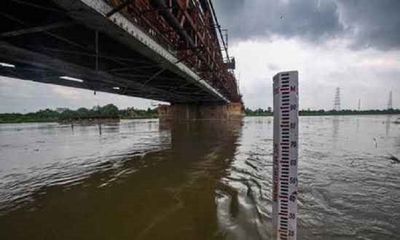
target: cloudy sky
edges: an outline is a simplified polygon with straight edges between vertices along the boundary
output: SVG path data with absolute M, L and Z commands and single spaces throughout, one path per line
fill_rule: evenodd
M 341 88 L 342 108 L 357 108 L 358 100 L 361 99 L 361 109 L 379 109 L 387 107 L 389 91 L 393 91 L 393 106 L 400 109 L 400 0 L 213 0 L 221 26 L 229 30 L 229 41 L 230 55 L 235 56 L 237 64 L 236 74 L 239 78 L 241 91 L 244 97 L 245 106 L 252 108 L 272 106 L 272 76 L 279 71 L 298 70 L 300 78 L 300 101 L 303 109 L 332 109 L 336 86 Z M 24 112 L 49 107 L 65 107 L 76 108 L 81 106 L 90 107 L 97 104 L 113 103 L 121 107 L 133 106 L 140 107 L 148 107 L 156 102 L 102 93 L 95 95 L 89 91 L 2 78 L 0 82 L 0 112 Z

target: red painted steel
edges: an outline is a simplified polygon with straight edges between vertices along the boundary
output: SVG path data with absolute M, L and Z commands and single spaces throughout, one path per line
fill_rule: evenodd
M 232 102 L 241 102 L 241 96 L 238 91 L 237 81 L 233 73 L 229 70 L 222 53 L 221 48 L 216 29 L 217 27 L 213 17 L 210 2 L 206 0 L 135 0 L 119 11 L 141 28 L 172 53 L 176 55 L 179 60 L 184 63 L 198 74 L 201 78 L 205 80 L 212 86 L 217 89 Z M 127 0 L 109 0 L 109 3 L 116 8 Z

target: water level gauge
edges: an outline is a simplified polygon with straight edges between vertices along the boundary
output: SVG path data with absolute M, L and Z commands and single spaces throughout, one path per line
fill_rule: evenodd
M 298 72 L 295 71 L 277 73 L 273 78 L 274 123 L 273 142 L 273 231 L 274 239 L 283 240 L 295 240 L 297 233 L 297 204 L 298 182 L 297 174 L 298 156 Z

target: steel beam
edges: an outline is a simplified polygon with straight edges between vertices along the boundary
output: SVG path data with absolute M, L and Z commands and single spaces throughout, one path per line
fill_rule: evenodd
M 109 17 L 116 13 L 120 11 L 124 8 L 128 6 L 130 4 L 134 2 L 136 0 L 125 0 L 124 2 L 116 7 L 106 14 L 107 17 Z
M 10 0 L 13 2 L 17 3 L 21 5 L 25 5 L 30 7 L 39 9 L 49 11 L 60 13 L 62 13 L 62 11 L 60 11 L 60 10 L 49 7 L 48 7 L 41 5 L 33 3 L 28 1 L 18 0 Z
M 0 56 L 10 60 L 13 62 L 21 63 L 43 69 L 48 69 L 54 72 L 73 77 L 96 82 L 96 81 L 122 87 L 127 86 L 141 90 L 146 93 L 156 93 L 163 95 L 167 98 L 175 97 L 184 100 L 191 100 L 186 96 L 182 96 L 177 94 L 173 94 L 169 91 L 154 88 L 150 86 L 142 87 L 145 85 L 122 78 L 114 76 L 108 73 L 100 71 L 97 71 L 70 63 L 41 54 L 17 47 L 5 42 L 0 42 Z
M 159 63 L 167 69 L 179 75 L 183 78 L 196 84 L 221 101 L 226 103 L 231 102 L 217 90 L 204 80 L 196 73 L 183 63 L 175 56 L 158 43 L 155 40 L 120 13 L 118 12 L 114 14 L 109 18 L 105 17 L 113 8 L 103 1 L 95 0 L 83 0 L 79 1 L 71 0 L 52 0 L 67 10 L 69 15 L 73 18 L 93 29 L 96 29 L 107 34 L 130 48 Z
M 55 29 L 72 26 L 74 23 L 69 21 L 67 22 L 62 22 L 54 23 L 42 26 L 40 26 L 29 28 L 21 29 L 7 32 L 1 33 L 0 32 L 0 36 L 1 38 L 10 37 L 14 37 L 23 35 L 28 34 L 36 33 L 40 32 L 49 31 Z

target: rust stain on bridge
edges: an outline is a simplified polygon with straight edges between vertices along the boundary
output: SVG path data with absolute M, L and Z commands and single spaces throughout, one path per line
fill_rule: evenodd
M 29 0 L 4 0 L 0 12 L 0 62 L 8 64 L 0 68 L 0 75 L 47 83 L 159 100 L 175 104 L 184 103 L 198 104 L 241 103 L 241 98 L 235 77 L 233 73 L 234 61 L 228 54 L 226 41 L 223 37 L 211 0 Z

